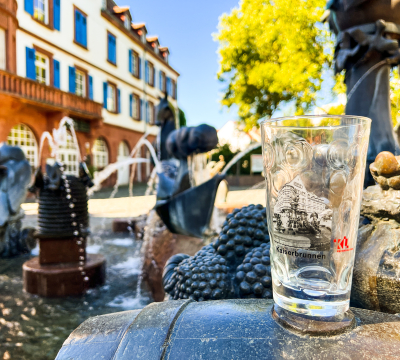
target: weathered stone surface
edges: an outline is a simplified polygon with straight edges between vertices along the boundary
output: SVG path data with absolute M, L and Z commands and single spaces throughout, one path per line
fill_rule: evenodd
M 130 311 L 101 316 L 88 320 L 79 326 L 68 338 L 57 356 L 57 360 L 85 360 L 98 359 L 100 355 L 105 360 L 140 359 L 153 360 L 166 359 L 173 360 L 192 359 L 245 360 L 273 359 L 319 360 L 323 359 L 348 360 L 370 359 L 381 360 L 398 359 L 400 351 L 400 316 L 352 308 L 356 321 L 356 328 L 337 336 L 304 336 L 288 330 L 279 325 L 272 317 L 273 301 L 261 299 L 237 299 L 233 300 L 194 302 L 190 300 L 172 301 L 149 305 L 138 314 Z
M 400 312 L 400 232 L 399 214 L 400 210 L 400 192 L 392 189 L 385 191 L 378 186 L 371 186 L 364 191 L 361 209 L 362 215 L 368 218 L 372 222 L 362 224 L 359 228 L 353 276 L 351 299 L 355 305 L 372 310 L 394 313 Z
M 376 186 L 371 186 L 364 190 L 363 195 L 360 214 L 374 221 L 378 221 L 383 220 L 386 218 L 395 220 L 400 224 L 400 191 L 390 189 L 386 191 L 382 189 L 379 185 L 374 185 Z
M 200 239 L 171 233 L 166 227 L 153 209 L 148 216 L 147 223 L 144 234 L 144 242 L 142 247 L 142 251 L 144 255 L 144 260 L 142 270 L 143 279 L 148 285 L 155 301 L 163 301 L 165 295 L 162 283 L 162 275 L 164 267 L 168 259 L 172 256 L 179 253 L 187 254 L 192 256 L 206 244 Z

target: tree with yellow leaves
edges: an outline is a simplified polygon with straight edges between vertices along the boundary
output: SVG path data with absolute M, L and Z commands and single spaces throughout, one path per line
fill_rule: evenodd
M 228 84 L 221 104 L 229 107 L 234 104 L 238 106 L 240 118 L 244 120 L 249 128 L 254 126 L 261 117 L 271 116 L 281 103 L 294 102 L 297 114 L 305 113 L 316 101 L 316 92 L 320 90 L 322 79 L 321 75 L 324 65 L 331 63 L 332 53 L 325 50 L 330 41 L 328 29 L 319 23 L 327 0 L 242 0 L 237 8 L 230 14 L 225 14 L 220 18 L 219 31 L 214 37 L 219 41 L 220 67 L 218 78 Z

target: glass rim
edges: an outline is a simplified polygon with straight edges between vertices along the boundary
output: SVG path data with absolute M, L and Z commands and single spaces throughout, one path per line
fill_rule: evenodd
M 348 127 L 358 125 L 369 124 L 373 121 L 370 118 L 362 116 L 354 115 L 300 115 L 296 116 L 286 116 L 264 120 L 260 122 L 260 126 L 266 126 L 272 128 L 277 128 L 286 129 L 290 128 L 303 129 L 320 129 L 335 128 Z M 349 124 L 331 125 L 299 126 L 295 126 L 276 125 L 272 124 L 281 121 L 286 120 L 309 119 L 316 119 L 318 118 L 344 119 L 355 119 L 362 120 L 357 124 Z

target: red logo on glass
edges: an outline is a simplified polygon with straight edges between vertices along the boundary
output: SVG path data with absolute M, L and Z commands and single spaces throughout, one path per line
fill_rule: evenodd
M 345 237 L 342 239 L 337 239 L 339 240 L 334 239 L 334 242 L 337 243 L 337 252 L 342 252 L 354 250 L 352 249 L 354 248 L 350 248 L 348 244 L 348 240 L 345 235 Z

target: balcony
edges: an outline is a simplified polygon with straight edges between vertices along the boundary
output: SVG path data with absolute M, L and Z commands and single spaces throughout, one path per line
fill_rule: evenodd
M 26 103 L 43 108 L 48 111 L 58 111 L 67 112 L 69 116 L 81 118 L 89 120 L 98 120 L 102 118 L 102 104 L 94 101 L 71 94 L 46 85 L 41 84 L 35 81 L 15 75 L 5 71 L 0 70 L 0 93 L 6 94 L 19 99 Z

